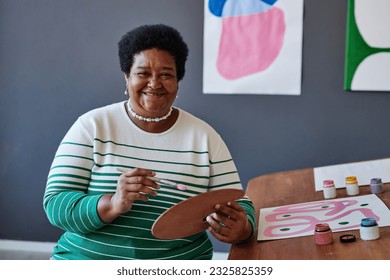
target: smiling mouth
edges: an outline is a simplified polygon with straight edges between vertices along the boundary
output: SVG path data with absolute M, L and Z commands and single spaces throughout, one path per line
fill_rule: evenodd
M 153 93 L 143 92 L 144 95 L 155 97 L 163 96 L 165 94 L 161 93 Z

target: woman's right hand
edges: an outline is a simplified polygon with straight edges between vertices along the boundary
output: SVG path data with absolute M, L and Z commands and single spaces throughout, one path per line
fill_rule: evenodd
M 99 216 L 104 222 L 108 223 L 112 221 L 120 215 L 129 211 L 132 207 L 134 201 L 138 200 L 147 201 L 149 195 L 157 196 L 157 192 L 155 190 L 161 187 L 153 181 L 147 178 L 155 176 L 155 173 L 149 170 L 140 168 L 139 168 L 122 173 L 117 183 L 116 192 L 112 195 L 106 194 L 99 200 L 98 207 Z

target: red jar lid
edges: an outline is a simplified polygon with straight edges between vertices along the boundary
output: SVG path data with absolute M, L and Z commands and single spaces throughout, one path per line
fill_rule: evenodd
M 329 187 L 333 187 L 334 185 L 334 181 L 332 180 L 324 180 L 323 183 L 323 187 L 325 188 Z
M 330 228 L 328 224 L 327 223 L 324 223 L 320 224 L 316 224 L 315 229 L 315 231 L 319 232 L 328 231 L 330 230 Z

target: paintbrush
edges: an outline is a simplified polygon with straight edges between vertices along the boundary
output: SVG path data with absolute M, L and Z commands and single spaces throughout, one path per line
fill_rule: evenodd
M 168 186 L 181 190 L 186 190 L 186 186 L 182 184 L 178 183 L 176 183 L 172 181 L 165 179 L 157 177 L 149 177 L 149 176 L 145 178 L 147 178 L 161 185 L 165 185 Z M 128 171 L 128 170 L 121 168 L 117 168 L 117 170 L 123 173 L 129 172 Z

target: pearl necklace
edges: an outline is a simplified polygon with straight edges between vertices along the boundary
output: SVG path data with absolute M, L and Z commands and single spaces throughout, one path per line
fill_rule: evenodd
M 159 122 L 168 118 L 171 114 L 173 110 L 173 108 L 171 107 L 168 113 L 165 115 L 159 118 L 155 118 L 145 117 L 139 115 L 132 110 L 130 103 L 130 98 L 127 103 L 127 107 L 131 115 L 136 118 L 142 121 L 149 122 Z

